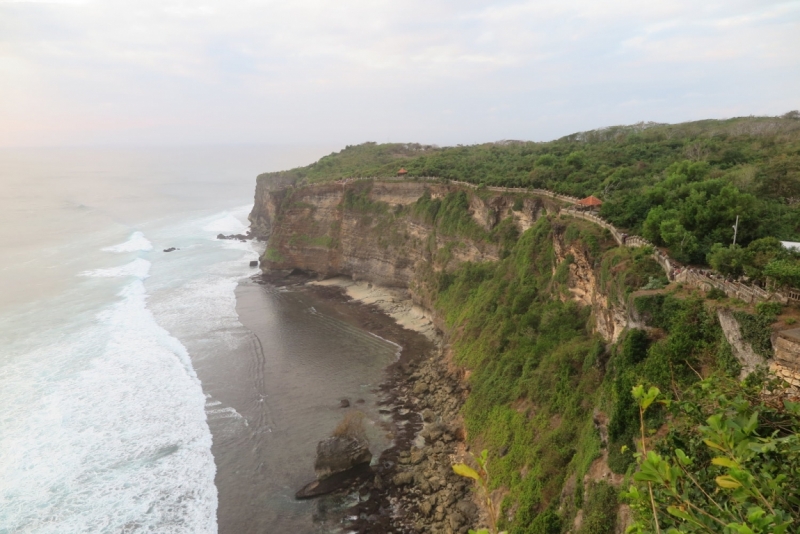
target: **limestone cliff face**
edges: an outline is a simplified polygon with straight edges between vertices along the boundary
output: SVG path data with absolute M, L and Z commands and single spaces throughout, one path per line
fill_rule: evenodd
M 630 326 L 630 322 L 626 306 L 622 303 L 612 301 L 603 291 L 598 281 L 597 271 L 590 258 L 588 251 L 578 245 L 565 243 L 563 234 L 555 234 L 554 239 L 554 251 L 558 262 L 571 260 L 569 267 L 570 272 L 568 284 L 571 299 L 591 308 L 593 313 L 595 329 L 607 342 L 615 343 L 626 328 Z
M 279 175 L 273 176 L 260 175 L 257 179 L 254 202 L 254 206 L 248 218 L 251 223 L 251 230 L 257 235 L 263 237 L 267 237 L 271 232 L 272 221 L 274 221 L 277 214 L 281 198 L 285 197 L 285 192 L 294 185 L 294 180 L 290 178 L 283 178 Z
M 444 235 L 410 208 L 425 194 L 435 201 L 464 188 L 442 183 L 386 180 L 382 181 L 356 181 L 297 187 L 280 187 L 260 181 L 256 191 L 256 202 L 250 217 L 255 235 L 269 238 L 269 245 L 262 259 L 262 267 L 267 270 L 299 269 L 315 273 L 322 278 L 343 275 L 389 287 L 409 288 L 417 302 L 429 308 L 424 292 L 420 290 L 424 277 L 438 271 L 452 269 L 464 262 L 498 261 L 500 253 L 499 246 L 489 241 Z M 598 333 L 609 342 L 616 342 L 630 322 L 623 303 L 610 302 L 598 284 L 596 266 L 592 264 L 587 251 L 565 243 L 562 233 L 555 231 L 554 248 L 558 263 L 570 255 L 569 297 L 592 308 Z M 470 216 L 482 229 L 490 231 L 510 216 L 520 232 L 527 230 L 544 214 L 558 212 L 559 205 L 550 199 L 467 190 Z
M 306 187 L 271 190 L 265 187 L 257 190 L 256 201 L 250 220 L 257 235 L 268 237 L 270 243 L 263 259 L 265 269 L 300 269 L 316 273 L 321 277 L 344 275 L 390 287 L 411 287 L 418 273 L 427 269 L 440 269 L 466 261 L 489 261 L 498 259 L 498 248 L 494 243 L 459 239 L 438 233 L 420 217 L 412 217 L 405 208 L 414 203 L 427 192 L 432 199 L 442 198 L 457 187 L 421 182 L 376 181 L 326 184 Z M 513 200 L 485 200 L 475 194 L 469 197 L 471 215 L 484 230 L 491 230 L 501 216 L 500 211 L 511 207 Z M 518 215 L 522 225 L 530 225 L 541 206 L 529 201 L 530 212 Z

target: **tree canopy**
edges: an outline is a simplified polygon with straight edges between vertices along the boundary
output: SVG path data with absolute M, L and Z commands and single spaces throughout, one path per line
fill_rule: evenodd
M 658 245 L 667 247 L 675 259 L 703 265 L 716 244 L 727 247 L 733 240 L 733 225 L 739 215 L 737 243 L 745 247 L 755 240 L 769 237 L 785 240 L 800 240 L 800 119 L 793 113 L 778 117 L 745 117 L 720 121 L 710 120 L 673 125 L 651 124 L 620 126 L 573 134 L 550 142 L 506 141 L 469 146 L 439 147 L 429 145 L 364 143 L 333 153 L 306 167 L 260 175 L 259 180 L 278 178 L 304 184 L 356 177 L 392 177 L 402 167 L 408 170 L 408 177 L 437 177 L 495 186 L 543 188 L 578 197 L 593 195 L 603 200 L 601 215 L 618 227 L 645 236 Z

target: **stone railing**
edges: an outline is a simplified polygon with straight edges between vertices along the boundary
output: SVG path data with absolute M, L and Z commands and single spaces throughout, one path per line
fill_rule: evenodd
M 561 211 L 570 216 L 587 220 L 609 230 L 611 234 L 620 246 L 624 246 L 634 248 L 649 246 L 653 248 L 653 257 L 657 263 L 661 266 L 669 280 L 673 280 L 673 274 L 677 266 L 666 254 L 644 238 L 636 235 L 628 236 L 619 230 L 610 223 L 593 213 L 568 208 Z
M 726 280 L 720 275 L 694 269 L 685 269 L 657 247 L 643 237 L 626 235 L 611 224 L 592 212 L 582 211 L 570 207 L 560 210 L 563 214 L 592 222 L 608 230 L 619 245 L 634 248 L 648 246 L 653 248 L 653 258 L 663 269 L 669 280 L 677 280 L 683 283 L 706 291 L 713 287 L 719 289 L 732 298 L 738 298 L 748 303 L 774 301 L 786 304 L 791 301 L 800 302 L 800 291 L 790 290 L 769 292 L 755 285 L 748 285 L 735 281 Z M 532 194 L 552 198 L 573 205 L 580 200 L 576 197 L 559 194 L 548 190 L 533 188 L 518 188 L 487 186 L 487 190 L 496 192 Z M 344 184 L 361 180 L 409 180 L 442 181 L 439 177 L 413 177 L 397 176 L 395 177 L 365 177 L 340 180 L 335 183 Z M 479 185 L 472 183 L 454 180 L 444 180 L 449 183 L 478 190 Z M 676 278 L 676 271 L 681 271 Z
M 687 285 L 706 291 L 715 288 L 722 291 L 730 298 L 736 298 L 748 303 L 764 302 L 771 301 L 787 304 L 790 299 L 785 295 L 778 292 L 769 292 L 755 285 L 747 285 L 737 281 L 727 279 L 713 272 L 688 268 L 683 270 L 676 276 L 676 280 Z
M 568 208 L 561 211 L 561 213 L 577 218 L 587 220 L 609 230 L 612 235 L 619 245 L 623 245 L 624 244 L 623 234 L 617 230 L 614 226 L 595 214 L 590 212 L 579 211 L 571 208 Z
M 396 176 L 394 177 L 358 177 L 342 179 L 332 182 L 341 185 L 345 185 L 352 182 L 369 180 L 382 181 L 443 181 L 447 183 L 466 187 L 477 190 L 481 187 L 480 185 L 462 181 L 446 179 L 444 180 L 438 177 L 428 176 L 416 177 Z M 512 187 L 486 186 L 485 189 L 489 191 L 508 193 L 531 194 L 553 198 L 571 204 L 576 204 L 580 199 L 572 196 L 559 194 L 548 190 L 532 188 Z
M 334 181 L 333 183 L 340 185 L 345 185 L 353 182 L 370 180 L 375 181 L 440 181 L 441 179 L 437 177 L 428 176 L 418 177 L 407 177 L 403 176 L 385 177 L 379 177 L 375 176 L 373 177 L 359 177 L 347 178 Z
M 800 291 L 792 289 L 785 291 L 785 294 L 788 299 L 795 302 L 800 302 Z

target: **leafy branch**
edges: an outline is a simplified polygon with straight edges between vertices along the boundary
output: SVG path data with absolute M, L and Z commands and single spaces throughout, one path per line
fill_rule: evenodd
M 717 402 L 713 412 L 695 431 L 704 447 L 696 452 L 712 457 L 709 462 L 698 461 L 679 448 L 674 448 L 665 456 L 646 448 L 644 414 L 661 393 L 653 386 L 645 393 L 643 386 L 634 386 L 632 393 L 640 408 L 641 451 L 638 455 L 639 469 L 633 477 L 636 482 L 647 484 L 647 497 L 633 484 L 624 495 L 636 509 L 651 508 L 655 533 L 661 532 L 661 525 L 668 525 L 666 533 L 785 534 L 800 516 L 800 498 L 796 491 L 800 470 L 800 439 L 797 432 L 800 427 L 800 403 L 784 401 L 780 416 L 793 431 L 786 432 L 765 423 L 762 411 L 757 409 L 742 395 L 730 399 L 716 390 L 709 380 L 699 386 Z M 628 533 L 643 533 L 649 531 L 641 521 L 628 528 Z M 682 406 L 682 410 L 698 412 L 698 405 Z

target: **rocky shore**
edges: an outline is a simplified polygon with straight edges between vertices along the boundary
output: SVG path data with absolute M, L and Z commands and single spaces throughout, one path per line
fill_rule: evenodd
M 451 467 L 463 454 L 464 448 L 460 409 L 468 392 L 460 376 L 445 361 L 441 350 L 427 358 L 394 370 L 382 388 L 385 394 L 384 405 L 392 414 L 398 428 L 394 447 L 384 451 L 375 467 L 375 477 L 360 490 L 365 500 L 353 508 L 348 530 L 360 533 L 465 533 L 476 524 L 478 513 L 471 482 L 456 475 Z
M 451 466 L 464 458 L 465 451 L 464 434 L 460 411 L 469 391 L 463 372 L 449 361 L 449 350 L 425 313 L 413 304 L 403 291 L 341 280 L 316 283 L 306 274 L 296 271 L 289 275 L 275 272 L 263 276 L 263 280 L 274 285 L 302 286 L 329 299 L 343 301 L 352 305 L 349 315 L 362 327 L 403 347 L 400 359 L 388 368 L 386 378 L 379 387 L 381 413 L 392 417 L 385 429 L 392 434 L 393 445 L 384 451 L 373 464 L 370 476 L 358 475 L 340 490 L 359 496 L 358 503 L 345 513 L 344 530 L 361 534 L 416 533 L 448 534 L 465 533 L 479 523 L 479 511 L 471 482 L 455 474 Z

